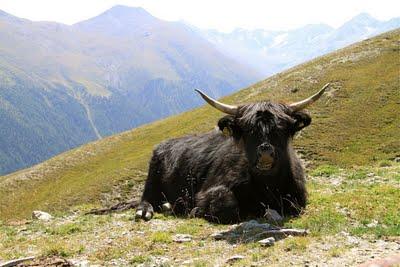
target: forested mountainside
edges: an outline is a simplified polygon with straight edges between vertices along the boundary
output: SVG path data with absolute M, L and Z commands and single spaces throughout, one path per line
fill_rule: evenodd
M 70 26 L 52 22 L 35 22 L 13 16 L 0 10 L 0 174 L 4 174 L 39 162 L 78 145 L 183 111 L 198 105 L 202 102 L 192 94 L 194 88 L 201 88 L 215 96 L 225 95 L 258 80 L 260 76 L 253 70 L 225 56 L 206 40 L 182 23 L 165 21 L 155 18 L 143 9 L 120 6 L 116 6 L 96 17 Z

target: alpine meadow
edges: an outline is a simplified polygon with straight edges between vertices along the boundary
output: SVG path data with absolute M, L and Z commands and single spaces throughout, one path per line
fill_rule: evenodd
M 168 138 L 213 130 L 221 114 L 208 106 L 202 107 L 99 140 L 61 154 L 33 167 L 0 178 L 0 200 L 1 234 L 0 258 L 9 259 L 33 254 L 41 258 L 62 257 L 76 262 L 83 261 L 104 265 L 179 265 L 202 266 L 232 264 L 238 266 L 255 266 L 296 264 L 322 263 L 328 265 L 355 265 L 375 257 L 389 256 L 399 250 L 400 220 L 398 209 L 400 174 L 400 118 L 397 111 L 400 107 L 399 50 L 400 30 L 395 30 L 358 43 L 287 70 L 222 99 L 226 103 L 245 103 L 265 99 L 290 102 L 305 98 L 330 81 L 330 90 L 309 109 L 314 121 L 294 139 L 294 145 L 307 167 L 308 206 L 299 217 L 285 219 L 283 226 L 308 229 L 310 235 L 286 238 L 269 249 L 256 242 L 249 242 L 241 235 L 236 239 L 216 240 L 211 236 L 219 231 L 234 231 L 231 226 L 211 224 L 202 219 L 193 219 L 157 214 L 151 222 L 135 222 L 133 210 L 105 215 L 83 215 L 92 208 L 108 206 L 131 198 L 138 199 L 142 191 L 151 152 L 155 145 Z M 33 210 L 46 210 L 56 217 L 51 221 L 27 221 Z M 176 242 L 176 234 L 190 235 L 190 242 Z

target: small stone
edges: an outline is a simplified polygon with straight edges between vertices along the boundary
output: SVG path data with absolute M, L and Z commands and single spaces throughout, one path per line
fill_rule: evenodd
M 72 266 L 81 267 L 87 267 L 92 266 L 88 263 L 90 262 L 86 260 L 72 259 L 69 261 L 74 265 Z
M 193 261 L 192 259 L 188 259 L 190 260 L 186 260 L 182 262 L 182 265 L 192 265 Z
M 227 263 L 232 263 L 239 260 L 244 259 L 245 257 L 241 255 L 235 255 L 231 256 L 231 257 L 227 259 Z
M 210 236 L 216 240 L 221 240 L 225 237 L 224 236 L 222 233 L 218 232 L 210 235 Z
M 276 210 L 272 209 L 267 209 L 264 215 L 264 217 L 268 222 L 275 223 L 281 223 L 283 220 L 283 218 Z
M 371 228 L 376 227 L 378 225 L 378 221 L 374 220 L 372 222 L 366 225 L 366 227 Z
M 173 241 L 179 243 L 188 242 L 192 241 L 192 236 L 187 234 L 177 234 L 173 237 Z
M 159 257 L 154 257 L 153 260 L 154 265 L 149 265 L 152 266 L 166 266 L 167 264 L 170 260 L 168 257 L 157 256 Z
M 351 245 L 359 245 L 360 242 L 359 239 L 358 239 L 355 237 L 349 235 L 348 237 L 347 235 L 347 243 Z
M 270 237 L 263 239 L 257 242 L 259 243 L 263 246 L 268 246 L 266 247 L 273 246 L 275 242 L 275 238 L 273 237 Z
M 41 211 L 33 211 L 32 214 L 32 218 L 35 219 L 44 221 L 48 221 L 52 219 L 52 216 L 48 213 Z

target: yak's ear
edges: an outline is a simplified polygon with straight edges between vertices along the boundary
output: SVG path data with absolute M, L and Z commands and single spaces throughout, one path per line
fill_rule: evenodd
M 228 115 L 226 116 L 225 116 L 218 121 L 218 126 L 221 131 L 225 136 L 229 136 L 233 137 L 238 140 L 239 139 L 241 138 L 241 131 L 239 127 L 238 127 L 236 123 L 235 118 L 233 115 Z
M 292 127 L 294 133 L 303 129 L 303 128 L 308 126 L 311 122 L 311 118 L 309 114 L 303 111 L 297 111 L 292 114 L 292 118 L 294 119 L 294 123 Z

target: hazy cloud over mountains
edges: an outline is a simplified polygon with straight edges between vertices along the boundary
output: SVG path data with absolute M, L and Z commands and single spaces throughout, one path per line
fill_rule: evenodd
M 336 29 L 324 24 L 307 25 L 301 28 L 287 31 L 269 31 L 261 29 L 255 30 L 237 29 L 229 33 L 224 33 L 213 30 L 198 30 L 223 53 L 255 68 L 264 75 L 270 75 L 288 68 L 305 61 L 346 46 L 350 44 L 396 28 L 400 27 L 400 17 L 385 21 L 380 21 L 365 13 L 361 13 Z

